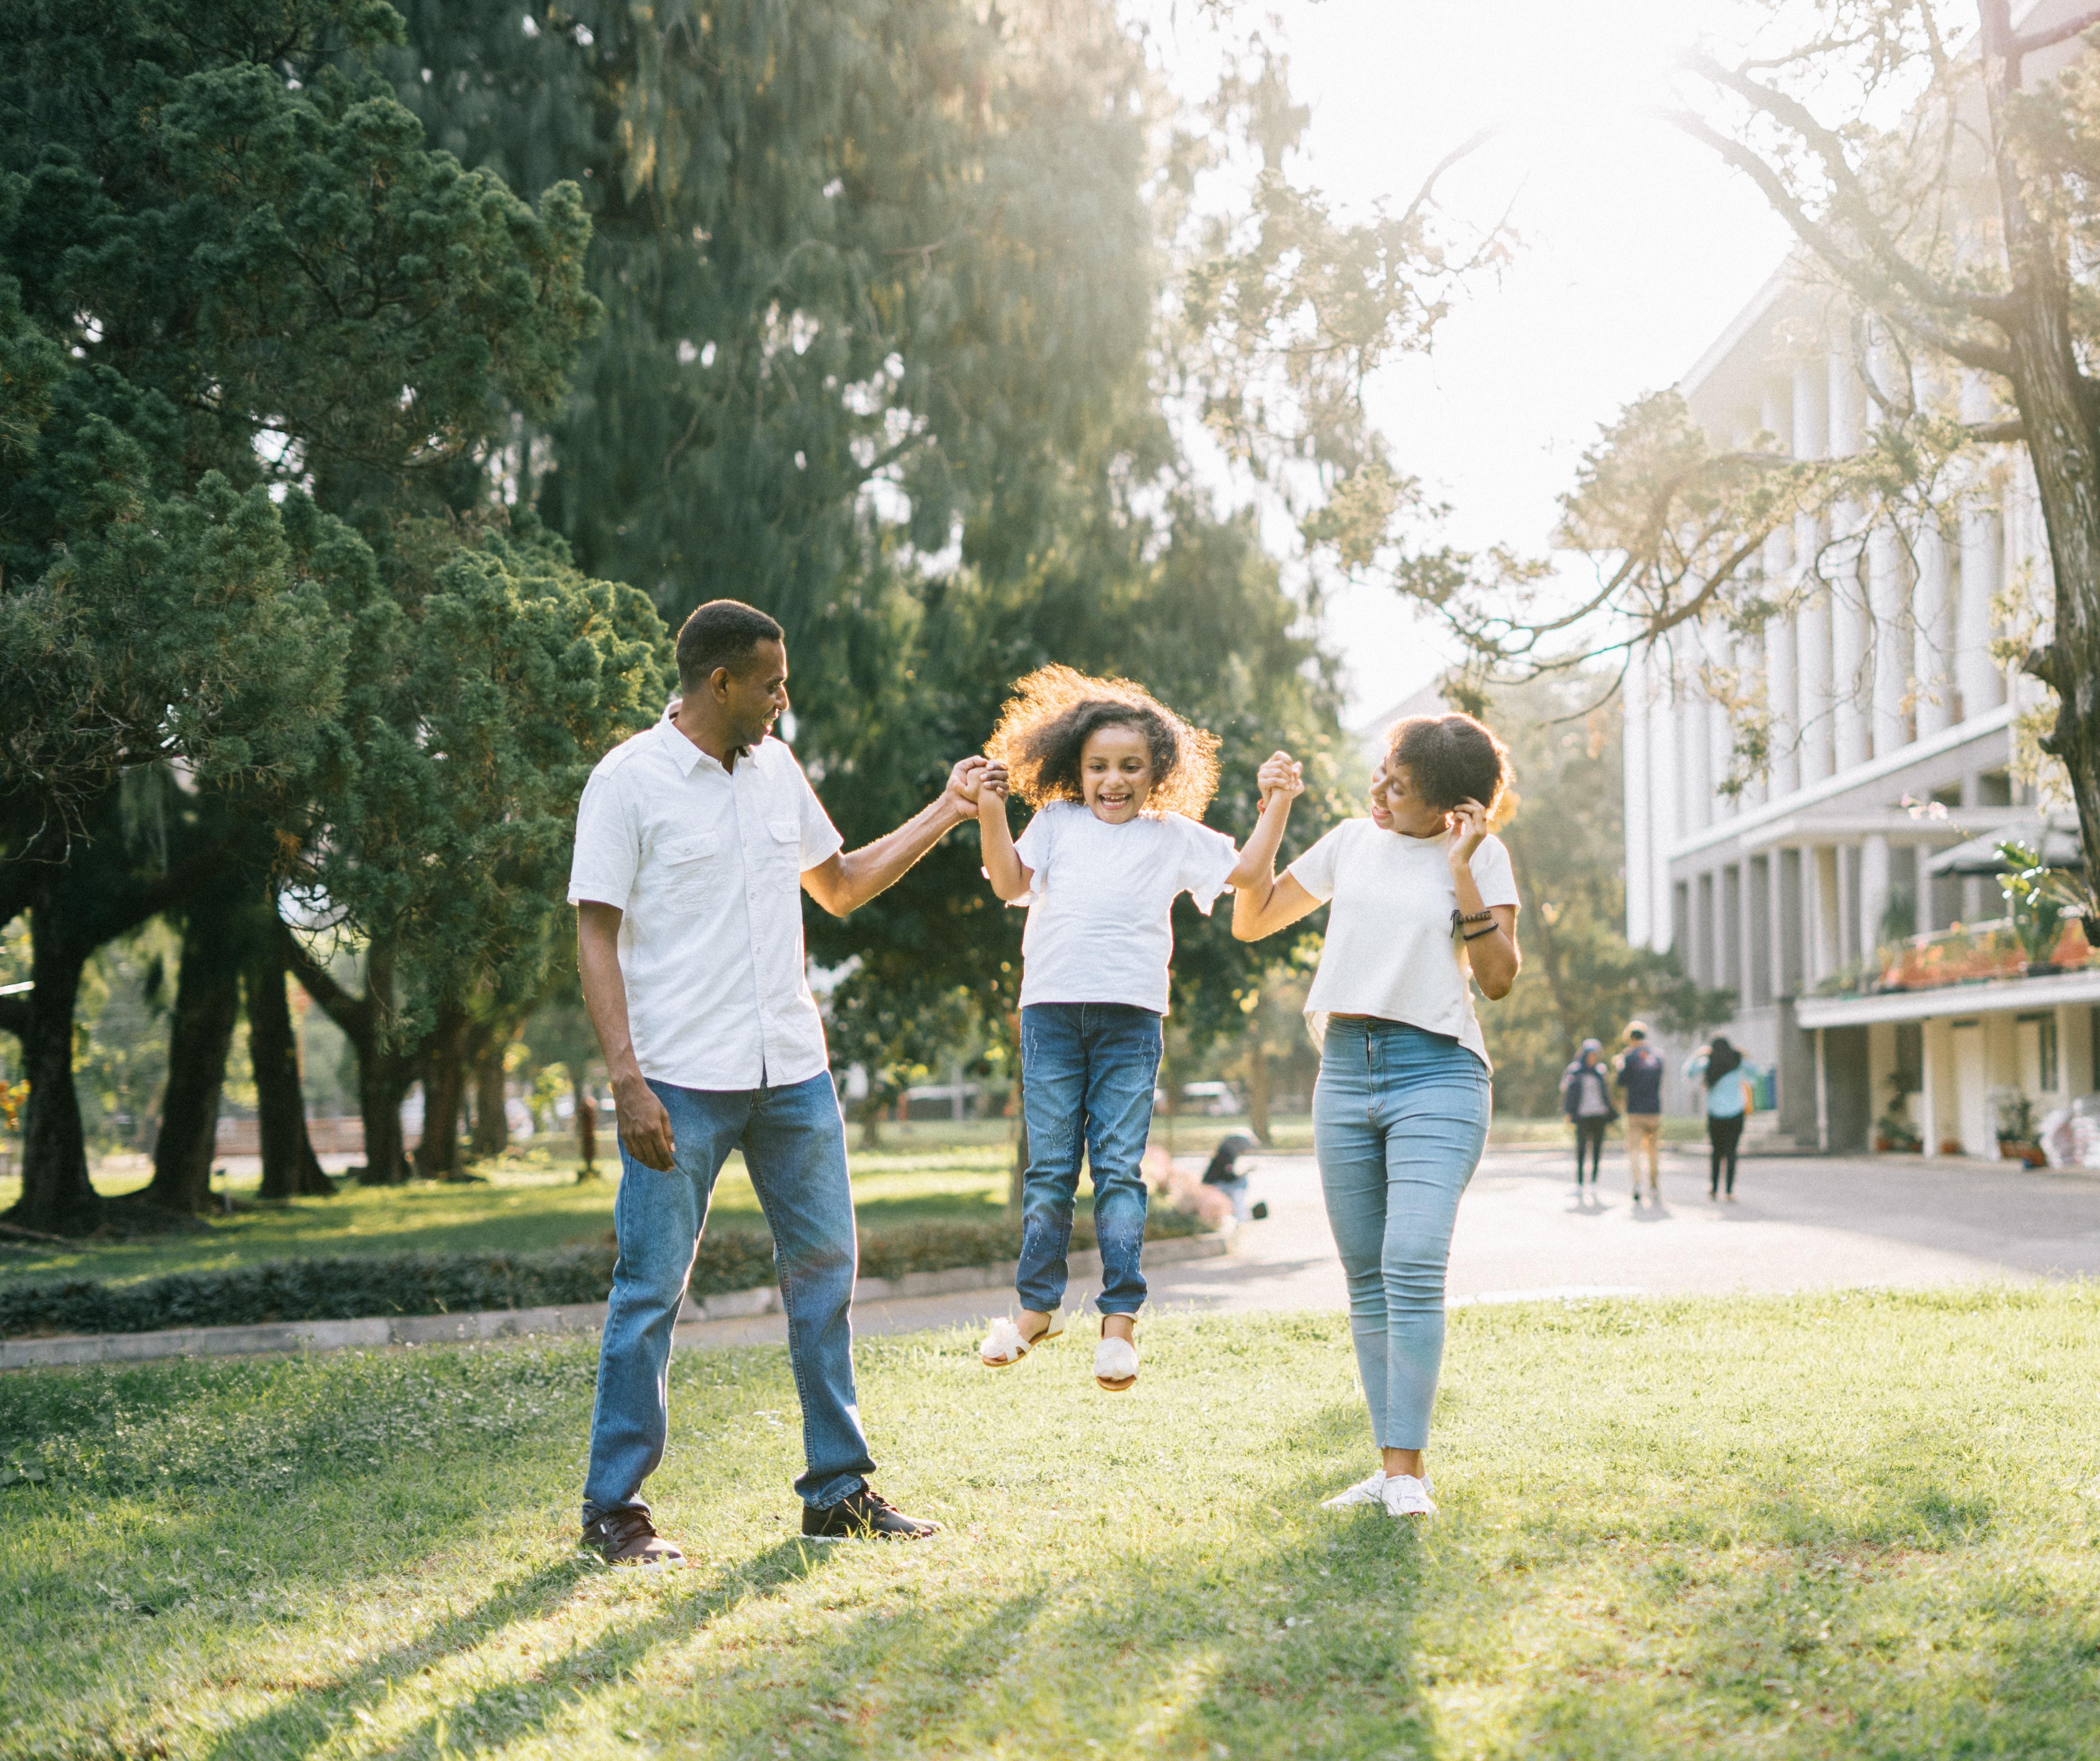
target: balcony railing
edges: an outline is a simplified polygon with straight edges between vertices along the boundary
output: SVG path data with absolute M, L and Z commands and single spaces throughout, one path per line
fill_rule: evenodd
M 1847 995 L 1936 989 L 2100 966 L 2100 953 L 2088 942 L 2080 919 L 2067 919 L 2049 960 L 2032 962 L 2015 935 L 2010 919 L 2001 918 L 1916 936 L 1877 949 L 1874 961 L 1864 968 L 1851 967 L 1832 975 L 1816 988 L 1819 995 Z

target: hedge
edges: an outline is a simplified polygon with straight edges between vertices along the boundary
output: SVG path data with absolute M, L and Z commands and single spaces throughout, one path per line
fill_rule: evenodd
M 610 1289 L 615 1255 L 610 1243 L 546 1251 L 407 1254 L 284 1260 L 218 1270 L 178 1273 L 124 1285 L 73 1279 L 0 1284 L 0 1339 L 73 1333 L 136 1332 L 180 1327 L 504 1310 L 603 1301 Z M 880 1278 L 1016 1259 L 1021 1245 L 1017 1223 L 929 1222 L 872 1231 L 861 1238 L 861 1272 Z M 766 1285 L 774 1281 L 772 1243 L 762 1232 L 726 1230 L 709 1235 L 700 1244 L 689 1288 L 695 1297 Z M 1149 1237 L 1193 1234 L 1195 1219 L 1162 1207 L 1147 1220 Z M 1082 1221 L 1074 1228 L 1074 1251 L 1094 1245 L 1091 1227 Z

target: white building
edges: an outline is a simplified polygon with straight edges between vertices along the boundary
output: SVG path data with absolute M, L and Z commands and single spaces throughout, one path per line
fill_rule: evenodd
M 1906 1106 L 1928 1151 L 1996 1157 L 2001 1091 L 2023 1091 L 2039 1115 L 2100 1086 L 2100 965 L 2027 977 L 2006 934 L 1982 927 L 2005 913 L 1994 878 L 1934 870 L 1962 840 L 2036 825 L 2040 812 L 2013 775 L 2013 720 L 2029 684 L 1992 661 L 1993 599 L 2008 583 L 2025 583 L 2046 604 L 2049 561 L 2023 453 L 2005 447 L 1960 504 L 1905 544 L 1893 531 L 1865 532 L 1834 587 L 1819 586 L 1752 636 L 1735 639 L 1717 624 L 1678 631 L 1674 648 L 1643 660 L 1629 681 L 1625 754 L 1628 936 L 1636 944 L 1677 951 L 1692 975 L 1739 998 L 1727 1031 L 1753 1059 L 1776 1070 L 1776 1128 L 1802 1148 L 1868 1149 L 1900 1071 L 1914 1090 Z M 1857 448 L 1872 412 L 1843 311 L 1784 271 L 1737 318 L 1679 388 L 1717 442 L 1775 434 L 1800 458 L 1842 456 Z M 1772 729 L 1768 768 L 1735 795 L 1723 792 L 1736 739 L 1732 702 L 1762 702 Z M 1768 541 L 1761 560 L 1766 579 L 1790 583 L 1833 532 L 1807 520 Z M 1988 390 L 1973 382 L 1953 388 L 1972 417 L 1990 414 Z

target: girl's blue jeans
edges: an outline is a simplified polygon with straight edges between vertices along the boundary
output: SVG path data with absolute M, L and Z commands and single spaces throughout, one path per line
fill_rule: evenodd
M 1376 1442 L 1381 1448 L 1424 1449 L 1444 1345 L 1445 1276 L 1456 1208 L 1483 1151 L 1490 1112 L 1489 1075 L 1480 1059 L 1454 1040 L 1402 1024 L 1368 1018 L 1335 1017 L 1328 1024 L 1313 1102 L 1314 1142 L 1328 1213 L 1349 1290 L 1352 1331 Z
M 850 1310 L 857 1267 L 857 1245 L 844 1131 L 833 1081 L 827 1072 L 791 1085 L 738 1091 L 693 1090 L 651 1080 L 648 1085 L 669 1112 L 675 1145 L 673 1168 L 661 1172 L 638 1161 L 621 1142 L 622 1174 L 614 1208 L 618 1250 L 602 1349 L 583 1504 L 584 1522 L 617 1508 L 647 1512 L 640 1489 L 663 1459 L 668 1437 L 668 1367 L 673 1326 L 685 1293 L 717 1174 L 731 1149 L 740 1149 L 774 1244 L 774 1264 L 788 1325 L 789 1361 L 801 1409 L 806 1469 L 795 1485 L 805 1504 L 824 1508 L 858 1491 L 874 1467 L 858 1415 L 853 1366 Z
M 1093 1217 L 1103 1267 L 1103 1287 L 1096 1304 L 1102 1314 L 1136 1314 L 1147 1290 L 1140 1267 L 1148 1198 L 1141 1172 L 1162 1044 L 1162 1016 L 1134 1005 L 1058 1003 L 1026 1006 L 1021 1011 L 1023 1103 L 1030 1156 L 1023 1195 L 1023 1239 L 1016 1288 L 1023 1308 L 1043 1314 L 1057 1313 L 1068 1283 L 1068 1256 L 1082 1151 L 1085 1153 L 1094 1186 Z

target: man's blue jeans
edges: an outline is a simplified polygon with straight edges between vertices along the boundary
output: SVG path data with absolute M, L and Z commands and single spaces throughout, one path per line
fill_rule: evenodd
M 1445 1275 L 1456 1209 L 1484 1150 L 1490 1108 L 1490 1077 L 1480 1059 L 1454 1039 L 1389 1020 L 1334 1017 L 1326 1029 L 1313 1104 L 1314 1142 L 1328 1213 L 1348 1287 L 1352 1336 L 1376 1442 L 1381 1448 L 1425 1448 L 1445 1335 Z
M 1030 1156 L 1024 1186 L 1022 1245 L 1016 1286 L 1023 1308 L 1054 1314 L 1063 1301 L 1068 1279 L 1068 1256 L 1082 1151 L 1085 1152 L 1094 1186 L 1093 1217 L 1103 1265 L 1103 1288 L 1096 1304 L 1103 1314 L 1136 1314 L 1147 1294 L 1140 1265 L 1148 1199 L 1141 1171 L 1162 1043 L 1162 1016 L 1132 1005 L 1033 1004 L 1021 1010 L 1023 1102 Z
M 685 1292 L 717 1173 L 730 1150 L 740 1147 L 774 1243 L 775 1265 L 788 1323 L 790 1362 L 801 1411 L 806 1470 L 794 1485 L 806 1504 L 824 1508 L 858 1491 L 874 1468 L 858 1413 L 851 1352 L 850 1307 L 857 1268 L 857 1246 L 842 1120 L 831 1076 L 825 1072 L 791 1086 L 736 1091 L 692 1090 L 651 1081 L 649 1085 L 669 1112 L 676 1149 L 669 1172 L 646 1168 L 620 1145 L 623 1171 L 614 1213 L 619 1249 L 602 1349 L 583 1508 L 585 1523 L 615 1508 L 647 1511 L 639 1490 L 662 1459 L 668 1436 L 667 1375 L 672 1330 Z

